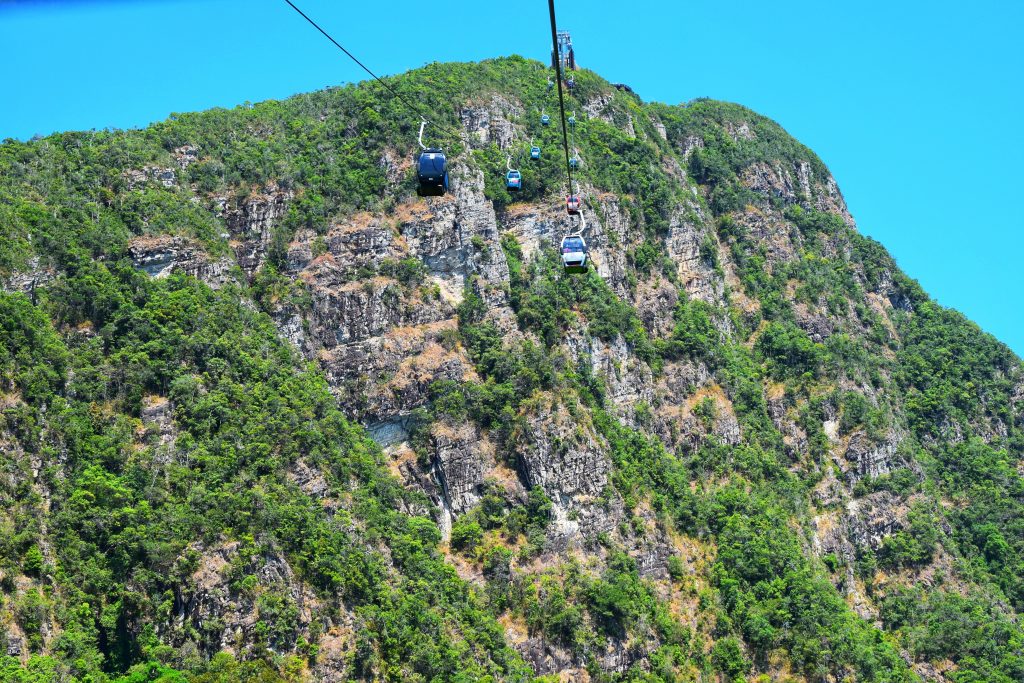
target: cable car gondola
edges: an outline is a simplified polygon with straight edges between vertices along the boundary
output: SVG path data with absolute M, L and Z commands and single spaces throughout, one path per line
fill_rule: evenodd
M 419 154 L 417 173 L 419 185 L 418 192 L 420 196 L 442 196 L 448 191 L 449 181 L 446 158 L 441 148 L 426 148 Z
M 517 191 L 522 189 L 522 179 L 521 174 L 518 170 L 509 170 L 506 176 L 506 183 L 507 189 Z
M 569 126 L 571 127 L 575 127 L 576 123 L 576 119 L 573 112 L 573 114 L 568 117 L 567 121 Z
M 579 161 L 578 157 L 574 156 L 570 158 L 569 162 L 570 166 L 572 169 L 576 169 L 579 165 Z
M 581 234 L 574 234 L 566 236 L 562 239 L 560 247 L 560 253 L 563 264 L 564 271 L 568 273 L 583 273 L 587 271 L 589 262 L 587 245 Z
M 546 114 L 542 114 L 541 119 L 541 124 L 545 126 L 549 125 L 550 123 L 550 116 Z
M 533 145 L 535 146 L 531 146 L 530 157 L 532 160 L 536 160 L 540 159 L 541 155 L 541 147 Z
M 417 174 L 418 184 L 417 193 L 421 196 L 442 196 L 448 191 L 449 180 L 446 156 L 442 149 L 434 147 L 427 148 L 423 144 L 422 139 L 426 121 L 422 121 L 420 126 L 419 139 L 421 150 L 417 162 Z
M 579 213 L 580 205 L 580 199 L 578 195 L 574 194 L 571 194 L 566 197 L 566 207 L 568 214 L 575 215 Z

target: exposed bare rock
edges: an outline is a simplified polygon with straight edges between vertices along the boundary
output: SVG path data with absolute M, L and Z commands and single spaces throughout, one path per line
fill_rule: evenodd
M 191 640 L 207 655 L 222 651 L 242 655 L 246 647 L 256 640 L 255 629 L 261 618 L 260 600 L 256 593 L 247 591 L 228 577 L 231 564 L 237 564 L 247 574 L 251 574 L 263 591 L 270 589 L 286 607 L 295 610 L 296 630 L 282 641 L 271 643 L 272 649 L 282 653 L 293 652 L 298 636 L 309 638 L 309 626 L 318 616 L 319 603 L 308 587 L 298 579 L 282 555 L 271 553 L 247 558 L 239 556 L 239 544 L 235 541 L 208 548 L 198 543 L 191 551 L 199 555 L 198 567 L 189 584 L 175 600 L 175 613 L 163 638 L 179 646 Z M 343 613 L 341 619 L 348 619 L 347 614 Z
M 453 177 L 453 198 L 433 203 L 428 208 L 423 204 L 411 207 L 402 214 L 399 229 L 411 252 L 421 258 L 428 271 L 448 297 L 460 300 L 465 283 L 474 275 L 481 279 L 477 291 L 488 307 L 507 308 L 507 297 L 502 286 L 508 281 L 508 266 L 501 248 L 496 215 L 490 202 L 484 197 L 484 181 L 482 172 L 458 168 Z
M 600 505 L 596 497 L 606 489 L 611 467 L 604 442 L 595 431 L 586 414 L 576 406 L 571 409 L 554 396 L 544 393 L 533 399 L 536 405 L 524 415 L 524 424 L 514 437 L 513 448 L 525 487 L 539 486 L 553 502 L 553 519 L 548 528 L 547 551 L 558 553 L 612 530 L 623 515 L 621 502 L 616 496 Z
M 620 297 L 630 298 L 628 283 L 630 270 L 627 253 L 630 248 L 642 242 L 644 238 L 642 227 L 634 224 L 627 210 L 616 195 L 602 193 L 591 195 L 598 208 L 597 212 L 591 212 L 587 217 L 588 233 L 588 243 L 592 243 L 591 249 L 594 253 L 594 260 L 597 271 Z
M 844 198 L 834 178 L 830 175 L 825 179 L 823 191 L 816 192 L 815 201 L 815 205 L 818 210 L 840 215 L 848 227 L 855 227 L 855 222 L 849 211 Z
M 614 124 L 610 113 L 608 110 L 609 106 L 614 102 L 614 95 L 610 93 L 600 93 L 582 105 L 583 110 L 590 118 L 599 118 L 609 123 Z
M 440 300 L 426 301 L 419 297 L 411 298 L 406 296 L 401 285 L 396 280 L 385 277 L 375 277 L 367 280 L 357 281 L 332 288 L 314 285 L 311 289 L 313 304 L 313 314 L 310 321 L 310 333 L 316 340 L 318 346 L 329 349 L 341 344 L 345 344 L 381 335 L 394 327 L 432 323 L 451 317 L 454 311 Z
M 822 343 L 835 332 L 837 321 L 834 317 L 812 308 L 801 302 L 794 305 L 794 316 L 797 324 L 815 343 Z
M 574 417 L 565 405 L 549 394 L 537 398 L 536 410 L 527 416 L 527 427 L 518 436 L 516 448 L 523 476 L 529 486 L 539 486 L 558 504 L 569 506 L 580 496 L 595 496 L 604 489 L 611 466 L 605 451 L 605 446 L 586 416 L 579 412 Z
M 653 116 L 651 118 L 651 122 L 655 129 L 663 140 L 667 140 L 667 130 L 664 124 L 657 117 Z
M 803 161 L 799 161 L 796 166 L 797 175 L 800 186 L 801 196 L 806 199 L 812 198 L 811 183 L 811 167 L 809 162 Z
M 570 651 L 538 636 L 527 639 L 515 646 L 538 675 L 546 675 L 559 674 L 560 680 L 571 681 L 589 681 L 590 677 L 586 670 L 587 658 L 576 655 Z M 590 653 L 606 672 L 623 673 L 639 662 L 643 662 L 651 653 L 643 643 L 621 641 L 615 637 L 607 641 L 603 647 L 594 652 Z
M 449 509 L 456 515 L 464 513 L 477 504 L 483 492 L 485 473 L 494 467 L 493 448 L 488 439 L 480 433 L 478 429 L 467 423 L 455 424 L 446 420 L 433 424 L 430 433 L 430 439 L 437 476 Z
M 198 150 L 195 146 L 186 144 L 178 147 L 173 150 L 173 155 L 178 164 L 180 170 L 185 170 L 191 164 L 198 160 L 199 156 Z
M 27 655 L 27 650 L 23 636 L 13 633 L 5 634 L 7 644 L 6 649 L 7 656 L 17 658 L 22 661 L 23 655 Z M 11 624 L 12 628 L 16 624 Z
M 709 384 L 712 378 L 711 372 L 704 364 L 685 361 L 674 361 L 665 364 L 659 379 L 657 391 L 657 401 L 678 404 L 693 394 L 696 390 Z
M 289 251 L 289 267 L 298 270 L 309 267 L 313 275 L 324 278 L 333 283 L 340 283 L 352 278 L 362 269 L 374 269 L 386 259 L 397 259 L 406 255 L 408 251 L 398 240 L 395 231 L 378 218 L 365 214 L 358 214 L 349 219 L 345 224 L 333 226 L 324 237 L 325 246 L 331 258 L 312 265 L 299 254 L 293 260 L 292 253 L 315 238 L 307 235 L 304 241 L 297 234 L 293 249 Z
M 351 662 L 356 652 L 356 641 L 353 628 L 346 625 L 332 627 L 323 634 L 318 643 L 318 650 L 315 662 L 311 668 L 312 679 L 318 683 L 346 683 L 352 680 L 350 669 Z
M 622 130 L 631 137 L 636 137 L 637 133 L 631 114 L 618 113 L 618 122 L 616 118 L 616 113 L 612 107 L 615 100 L 613 93 L 603 93 L 597 95 L 584 104 L 582 108 L 589 118 L 601 120 Z
M 392 149 L 386 149 L 383 153 L 378 162 L 380 166 L 384 171 L 388 184 L 392 186 L 397 185 L 405 175 L 414 165 L 418 155 L 412 155 L 404 154 Z
M 288 203 L 292 198 L 294 193 L 290 190 L 282 190 L 271 186 L 265 193 L 256 193 L 240 199 L 234 207 L 224 209 L 224 218 L 232 238 L 238 263 L 250 276 L 262 265 L 275 228 L 286 212 Z
M 128 189 L 133 190 L 151 181 L 157 183 L 167 188 L 175 187 L 177 184 L 177 176 L 175 170 L 170 168 L 164 168 L 153 166 L 146 166 L 141 169 L 126 170 L 121 174 Z
M 458 172 L 454 181 L 458 207 L 456 217 L 461 243 L 470 247 L 466 254 L 468 270 L 492 285 L 506 285 L 509 277 L 508 265 L 501 247 L 497 219 L 493 206 L 484 196 L 484 177 L 481 171 L 466 171 Z M 498 293 L 493 286 L 490 291 L 484 293 L 485 301 L 495 306 L 507 306 L 508 302 L 503 290 Z M 482 245 L 482 250 L 474 246 L 473 241 Z
M 616 413 L 628 420 L 632 418 L 632 407 L 641 401 L 650 401 L 653 395 L 652 372 L 646 364 L 635 356 L 623 336 L 619 335 L 609 342 L 572 333 L 566 337 L 566 345 L 577 361 L 589 362 L 593 373 L 605 382 L 606 397 L 616 409 Z
M 536 257 L 541 249 L 555 245 L 570 225 L 564 214 L 549 207 L 541 207 L 529 205 L 513 205 L 502 218 L 503 227 L 506 232 L 514 235 L 524 258 L 528 260 Z
M 36 288 L 44 286 L 53 280 L 55 276 L 53 269 L 41 265 L 38 257 L 33 257 L 30 261 L 26 270 L 22 271 L 15 271 L 5 276 L 0 276 L 0 289 L 9 292 L 21 292 L 34 298 Z
M 173 451 L 177 435 L 177 429 L 173 420 L 174 406 L 165 396 L 148 396 L 143 399 L 141 417 L 149 444 L 157 449 L 157 462 L 166 462 Z
M 801 161 L 790 167 L 779 160 L 772 163 L 758 161 L 745 168 L 739 176 L 746 187 L 766 197 L 782 199 L 787 204 L 811 201 L 815 209 L 839 215 L 848 226 L 854 227 L 854 221 L 848 210 L 844 199 L 833 177 L 815 178 L 810 162 Z M 740 129 L 736 129 L 736 137 L 740 135 Z
M 744 121 L 737 124 L 730 121 L 725 121 L 724 126 L 726 131 L 734 141 L 742 140 L 754 140 L 757 136 L 750 128 L 748 123 Z
M 670 335 L 675 325 L 674 314 L 680 299 L 679 292 L 671 282 L 659 276 L 655 276 L 638 283 L 633 301 L 644 327 L 655 337 L 665 337 Z
M 629 554 L 636 563 L 639 576 L 656 581 L 665 581 L 669 579 L 668 560 L 675 552 L 668 539 L 657 528 L 656 515 L 648 509 L 642 513 L 648 523 L 655 531 L 647 536 L 636 539 Z
M 403 418 L 416 408 L 425 404 L 430 383 L 444 379 L 462 381 L 476 377 L 472 367 L 459 348 L 445 348 L 446 340 L 454 331 L 455 321 L 444 320 L 436 323 L 392 328 L 384 334 L 337 346 L 319 355 L 320 361 L 344 408 L 371 426 Z M 382 434 L 387 442 L 393 442 L 388 428 L 381 425 Z M 404 439 L 399 430 L 394 434 L 399 442 Z
M 227 258 L 211 259 L 204 249 L 196 242 L 187 238 L 164 235 L 153 237 L 145 236 L 133 238 L 129 244 L 128 253 L 135 267 L 154 277 L 161 278 L 177 272 L 196 277 L 214 288 L 219 288 L 234 278 L 231 272 L 235 263 Z
M 488 316 L 503 329 L 512 330 L 516 324 L 507 299 L 508 267 L 502 251 L 493 206 L 483 197 L 483 175 L 457 166 L 453 171 L 451 194 L 433 201 L 414 201 L 399 205 L 391 217 L 357 214 L 334 226 L 322 239 L 319 256 L 313 257 L 312 243 L 319 239 L 310 231 L 299 231 L 289 249 L 289 263 L 309 292 L 309 305 L 303 310 L 284 304 L 274 315 L 282 332 L 308 355 L 319 359 L 344 407 L 365 422 L 381 443 L 394 444 L 404 440 L 409 412 L 425 403 L 429 385 L 440 378 L 461 381 L 472 374 L 471 365 L 454 343 L 455 306 L 461 301 L 464 289 L 470 282 L 488 307 Z M 417 259 L 425 265 L 426 277 L 422 285 L 402 284 L 395 279 L 373 274 L 388 262 L 397 263 L 404 259 Z
M 516 134 L 515 125 L 509 120 L 523 116 L 522 105 L 511 101 L 500 95 L 494 95 L 488 104 L 476 104 L 463 108 L 460 113 L 460 118 L 464 127 L 471 135 L 475 135 L 479 142 L 485 145 L 493 141 L 502 149 L 506 149 L 513 143 Z
M 791 173 L 780 164 L 770 165 L 765 162 L 754 162 L 741 173 L 741 181 L 750 189 L 768 197 L 774 197 L 782 199 L 789 203 L 797 202 L 797 188 Z
M 1016 420 L 1018 424 L 1024 423 L 1024 379 L 1017 382 L 1011 397 L 1011 403 L 1016 414 Z
M 637 663 L 645 661 L 649 656 L 651 651 L 641 642 L 627 642 L 617 639 L 609 639 L 603 651 L 599 653 L 599 660 L 603 670 L 618 673 L 624 673 Z
M 678 142 L 684 161 L 689 161 L 690 155 L 694 149 L 705 148 L 705 142 L 701 137 L 694 135 L 690 135 Z
M 669 448 L 676 449 L 680 448 L 695 449 L 709 436 L 713 436 L 722 443 L 730 445 L 738 444 L 741 439 L 741 430 L 731 402 L 720 387 L 715 384 L 709 384 L 685 397 L 659 398 L 658 407 L 653 414 L 651 428 Z M 666 396 L 662 389 L 658 397 Z
M 304 461 L 298 460 L 290 468 L 287 475 L 289 480 L 296 484 L 304 493 L 315 499 L 320 500 L 324 499 L 331 491 L 331 486 L 321 472 L 311 467 Z
M 699 392 L 711 386 L 712 377 L 707 367 L 699 363 L 676 361 L 665 364 L 656 386 L 652 402 L 651 421 L 647 428 L 659 437 L 668 448 L 675 449 L 684 445 L 693 447 L 706 431 L 694 416 L 690 399 Z M 637 420 L 642 422 L 645 416 L 637 416 Z
M 845 591 L 848 600 L 856 613 L 862 618 L 872 621 L 877 620 L 877 607 L 866 592 L 861 582 L 857 580 L 854 571 L 858 552 L 866 549 L 877 550 L 882 546 L 884 539 L 906 527 L 909 502 L 887 491 L 879 491 L 864 497 L 848 501 L 844 507 L 826 510 L 815 517 L 813 525 L 813 549 L 820 556 L 833 554 L 845 568 L 836 581 L 837 587 Z
M 929 662 L 914 662 L 912 665 L 913 671 L 925 682 L 944 683 L 949 680 L 945 673 L 955 671 L 956 667 L 953 662 L 949 661 L 935 663 Z M 904 655 L 909 658 L 909 654 Z
M 540 636 L 536 636 L 516 645 L 517 649 L 538 675 L 556 674 L 560 673 L 572 676 L 575 671 L 580 677 L 566 680 L 587 680 L 582 677 L 587 675 L 585 670 L 569 650 L 558 646 Z
M 670 219 L 669 230 L 665 243 L 668 254 L 677 268 L 677 275 L 690 297 L 711 303 L 720 300 L 724 291 L 724 283 L 719 275 L 715 272 L 713 264 L 704 258 L 701 252 L 702 244 L 708 243 L 718 251 L 717 242 L 706 226 L 705 218 L 699 205 L 692 204 L 684 210 L 680 209 L 673 213 Z
M 797 416 L 795 408 L 787 403 L 783 385 L 772 385 L 767 393 L 767 405 L 769 415 L 776 427 L 782 435 L 784 445 L 789 456 L 794 459 L 806 453 L 808 448 L 807 433 L 797 424 Z
M 903 436 L 891 432 L 882 443 L 873 443 L 862 431 L 852 434 L 843 457 L 849 465 L 847 476 L 851 484 L 865 477 L 877 477 L 887 474 L 903 465 L 903 460 L 896 454 Z
M 465 277 L 465 249 L 458 223 L 459 203 L 453 196 L 432 203 L 420 202 L 408 207 L 403 211 L 398 228 L 401 235 L 407 244 L 410 252 L 417 255 L 431 271 L 454 271 Z
M 774 269 L 777 264 L 793 261 L 799 258 L 798 249 L 798 237 L 795 227 L 776 212 L 764 212 L 754 207 L 749 207 L 744 211 L 734 216 L 738 224 L 746 229 L 750 238 L 767 249 L 767 259 L 770 267 Z
M 880 491 L 847 503 L 846 516 L 847 531 L 846 536 L 853 545 L 875 549 L 880 548 L 884 539 L 907 525 L 906 519 L 909 508 L 907 502 L 886 491 Z
M 634 244 L 638 238 L 642 238 L 642 232 L 631 229 L 628 213 L 623 210 L 617 198 L 613 195 L 602 193 L 589 194 L 589 189 L 585 188 L 582 194 L 597 207 L 597 211 L 585 211 L 586 237 L 595 268 L 619 296 L 631 298 L 627 282 L 628 265 L 625 246 Z M 570 219 L 563 210 L 550 206 L 515 205 L 501 217 L 503 230 L 514 235 L 525 260 L 536 258 L 540 249 L 556 247 L 563 236 L 577 229 L 579 224 Z
M 892 273 L 888 270 L 881 272 L 879 284 L 875 291 L 884 298 L 885 302 L 894 309 L 906 312 L 913 312 L 913 306 L 911 302 L 901 290 L 895 284 Z
M 821 481 L 815 486 L 813 494 L 813 500 L 819 507 L 826 508 L 837 505 L 843 500 L 846 493 L 845 487 L 836 475 L 835 469 L 830 466 L 824 469 Z

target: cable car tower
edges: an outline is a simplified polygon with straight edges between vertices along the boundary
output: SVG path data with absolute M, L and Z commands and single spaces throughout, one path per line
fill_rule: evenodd
M 569 31 L 559 30 L 557 33 L 557 54 L 552 53 L 552 68 L 557 69 L 556 64 L 560 64 L 562 73 L 564 73 L 570 70 L 576 70 L 576 66 L 571 37 Z

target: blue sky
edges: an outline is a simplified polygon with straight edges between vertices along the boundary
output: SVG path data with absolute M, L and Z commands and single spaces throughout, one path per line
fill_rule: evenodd
M 960 2 L 941 0 L 831 3 L 818 0 L 751 2 L 558 0 L 559 25 L 572 31 L 579 63 L 613 81 L 629 83 L 644 99 L 678 103 L 701 95 L 741 103 L 775 119 L 820 155 L 835 175 L 861 230 L 881 241 L 939 302 L 959 309 L 1019 352 L 1024 354 L 1024 267 L 1024 212 L 1015 203 L 1024 196 L 1024 130 L 1021 113 L 1024 102 L 1024 3 L 1013 0 Z M 274 98 L 363 78 L 359 69 L 309 27 L 281 0 L 128 0 L 44 2 L 0 0 L 0 69 L 5 97 L 0 107 L 0 137 L 25 138 L 58 130 L 141 126 L 172 113 Z M 545 0 L 485 3 L 463 0 L 436 3 L 297 0 L 298 4 L 373 69 L 383 74 L 399 72 L 433 61 L 474 60 L 515 53 L 546 60 L 550 38 Z

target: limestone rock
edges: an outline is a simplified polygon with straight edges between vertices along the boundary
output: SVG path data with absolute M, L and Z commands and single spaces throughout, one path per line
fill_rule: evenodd
M 234 206 L 224 210 L 224 217 L 235 248 L 236 259 L 245 272 L 251 275 L 262 265 L 275 228 L 286 212 L 288 203 L 295 194 L 290 190 L 285 190 L 272 186 L 263 193 L 255 193 L 237 200 Z
M 906 517 L 910 506 L 889 491 L 880 491 L 849 502 L 846 511 L 847 537 L 854 546 L 875 549 L 880 548 L 884 539 L 907 526 Z
M 345 409 L 375 430 L 380 430 L 395 420 L 404 420 L 412 410 L 426 404 L 430 384 L 439 380 L 465 381 L 476 378 L 472 365 L 458 348 L 445 348 L 446 340 L 454 331 L 454 321 L 446 320 L 435 323 L 392 328 L 384 334 L 337 346 L 319 354 L 319 359 L 335 392 Z M 395 441 L 390 437 L 384 437 L 388 443 Z M 395 436 L 402 441 L 401 430 Z
M 516 134 L 515 127 L 509 118 L 517 118 L 523 115 L 523 109 L 521 104 L 514 102 L 500 95 L 494 95 L 488 104 L 475 104 L 464 108 L 459 112 L 463 127 L 481 143 L 485 145 L 493 141 L 502 149 L 508 148 L 512 143 Z
M 135 267 L 154 277 L 160 278 L 178 272 L 198 278 L 215 289 L 221 287 L 232 279 L 233 262 L 226 258 L 213 260 L 198 243 L 187 238 L 164 235 L 152 237 L 144 236 L 134 238 L 129 242 L 128 253 Z
M 652 374 L 650 368 L 633 354 L 624 337 L 620 335 L 609 342 L 598 339 L 571 334 L 566 337 L 566 346 L 579 362 L 590 362 L 592 373 L 604 381 L 607 398 L 620 416 L 632 416 L 632 407 L 641 401 L 650 401 L 653 395 Z
M 317 616 L 319 602 L 308 587 L 301 582 L 282 555 L 271 552 L 251 557 L 240 557 L 238 542 L 229 542 L 210 547 L 197 544 L 190 550 L 199 555 L 198 566 L 185 590 L 176 598 L 171 622 L 164 627 L 163 638 L 180 647 L 188 641 L 194 642 L 201 652 L 211 655 L 221 650 L 242 656 L 256 639 L 255 628 L 260 619 L 260 605 L 257 594 L 242 589 L 228 576 L 231 565 L 236 564 L 247 574 L 251 574 L 259 586 L 271 589 L 285 603 L 296 610 L 297 629 L 286 640 L 270 644 L 279 653 L 293 652 L 299 636 L 309 638 L 309 625 Z M 348 620 L 348 615 L 343 611 L 339 619 Z
M 191 164 L 198 160 L 199 154 L 198 150 L 195 146 L 186 144 L 178 147 L 173 150 L 173 155 L 180 169 L 185 170 Z
M 456 424 L 449 421 L 441 421 L 433 425 L 430 432 L 430 441 L 438 480 L 441 485 L 448 508 L 456 515 L 466 512 L 478 503 L 482 495 L 486 472 L 493 468 L 494 462 L 491 443 L 477 429 L 468 423 Z
M 896 433 L 890 433 L 882 443 L 873 443 L 867 436 L 860 432 L 856 432 L 851 437 L 843 456 L 849 465 L 847 476 L 852 483 L 866 477 L 878 477 L 890 473 L 904 464 L 903 459 L 896 454 L 902 440 L 902 436 Z
M 716 255 L 719 249 L 717 241 L 707 228 L 702 209 L 695 203 L 672 213 L 670 219 L 669 230 L 665 243 L 668 254 L 677 269 L 677 275 L 690 297 L 712 303 L 719 301 L 723 295 L 724 284 L 720 276 L 715 273 L 714 266 L 701 253 L 703 243 L 709 243 L 715 247 Z
M 521 435 L 517 450 L 523 474 L 529 486 L 540 486 L 554 500 L 566 505 L 581 495 L 598 495 L 606 485 L 610 467 L 602 442 L 587 420 L 571 415 L 565 406 L 552 397 L 544 397 L 537 411 L 528 417 L 528 427 Z

